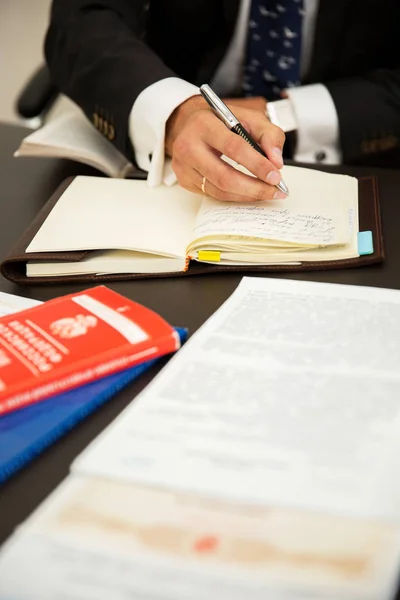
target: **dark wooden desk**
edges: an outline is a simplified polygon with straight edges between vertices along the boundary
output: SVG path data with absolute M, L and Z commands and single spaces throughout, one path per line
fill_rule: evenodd
M 120 412 L 156 373 L 158 369 L 155 368 L 93 415 L 47 451 L 26 469 L 0 488 L 0 544 L 56 486 L 67 474 L 72 461 Z M 67 161 L 28 158 L 13 159 L 12 154 L 27 133 L 27 129 L 0 124 L 0 259 L 2 259 L 64 177 L 75 174 L 95 174 L 95 171 Z M 160 313 L 172 324 L 186 326 L 192 334 L 219 306 L 230 295 L 240 280 L 240 275 L 225 274 L 188 278 L 145 280 L 111 285 L 116 291 L 150 307 Z M 400 171 L 376 170 L 378 176 L 381 196 L 383 225 L 387 258 L 384 264 L 360 269 L 296 274 L 292 278 L 357 285 L 385 287 L 400 289 Z M 18 287 L 0 278 L 0 290 L 43 300 L 82 289 L 86 286 L 68 285 L 58 286 L 50 284 L 45 286 Z M 362 174 L 366 172 L 361 169 L 348 169 L 350 174 Z

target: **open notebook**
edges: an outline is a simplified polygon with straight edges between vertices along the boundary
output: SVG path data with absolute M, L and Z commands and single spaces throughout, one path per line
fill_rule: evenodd
M 292 193 L 285 200 L 251 203 L 219 202 L 201 194 L 191 194 L 178 186 L 150 188 L 144 181 L 126 180 L 107 180 L 95 177 L 77 177 L 53 197 L 2 265 L 2 274 L 11 279 L 22 282 L 29 279 L 44 280 L 50 277 L 88 279 L 192 273 L 199 272 L 195 265 L 203 267 L 201 271 L 237 268 L 245 270 L 264 269 L 326 268 L 361 265 L 365 262 L 376 262 L 383 259 L 378 200 L 373 179 L 367 178 L 361 182 L 352 177 L 288 166 L 283 169 L 283 176 Z M 359 244 L 359 229 L 370 231 L 370 243 L 360 251 Z
M 24 138 L 20 146 L 14 154 L 15 157 L 34 157 L 67 158 L 94 167 L 111 177 L 128 177 L 133 175 L 138 176 L 140 172 L 101 134 L 93 126 L 79 110 L 75 110 L 66 113 L 56 118 Z

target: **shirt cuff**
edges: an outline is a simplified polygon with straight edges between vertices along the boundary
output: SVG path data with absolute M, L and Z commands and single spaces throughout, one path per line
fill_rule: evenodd
M 148 171 L 147 183 L 151 186 L 156 186 L 164 182 L 170 185 L 177 181 L 170 165 L 170 161 L 165 159 L 165 151 L 164 147 L 165 137 L 165 128 L 168 118 L 177 107 L 191 97 L 200 93 L 198 87 L 179 78 L 171 77 L 157 82 L 144 89 L 137 98 L 132 108 L 129 118 L 129 133 L 137 164 L 142 169 Z
M 294 158 L 297 162 L 333 164 L 341 164 L 341 153 L 339 141 L 339 124 L 337 112 L 332 98 L 326 87 L 320 83 L 296 88 L 287 89 L 286 92 L 292 105 L 297 125 L 297 143 Z
M 267 102 L 266 107 L 266 114 L 271 123 L 281 128 L 286 133 L 297 129 L 297 122 L 291 101 L 286 99 L 275 101 Z

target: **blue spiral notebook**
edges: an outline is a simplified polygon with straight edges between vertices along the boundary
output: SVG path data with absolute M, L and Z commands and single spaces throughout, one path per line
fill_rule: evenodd
M 33 460 L 37 456 L 76 425 L 153 365 L 158 359 L 153 359 L 116 374 L 108 376 L 102 379 L 22 409 L 0 417 L 0 485 L 12 475 Z M 176 328 L 183 344 L 187 337 L 187 331 L 182 328 Z

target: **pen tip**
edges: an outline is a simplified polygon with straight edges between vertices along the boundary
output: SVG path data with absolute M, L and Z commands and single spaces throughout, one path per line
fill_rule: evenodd
M 287 186 L 283 180 L 281 180 L 277 185 L 276 187 L 281 191 L 287 195 L 289 195 L 289 190 Z

